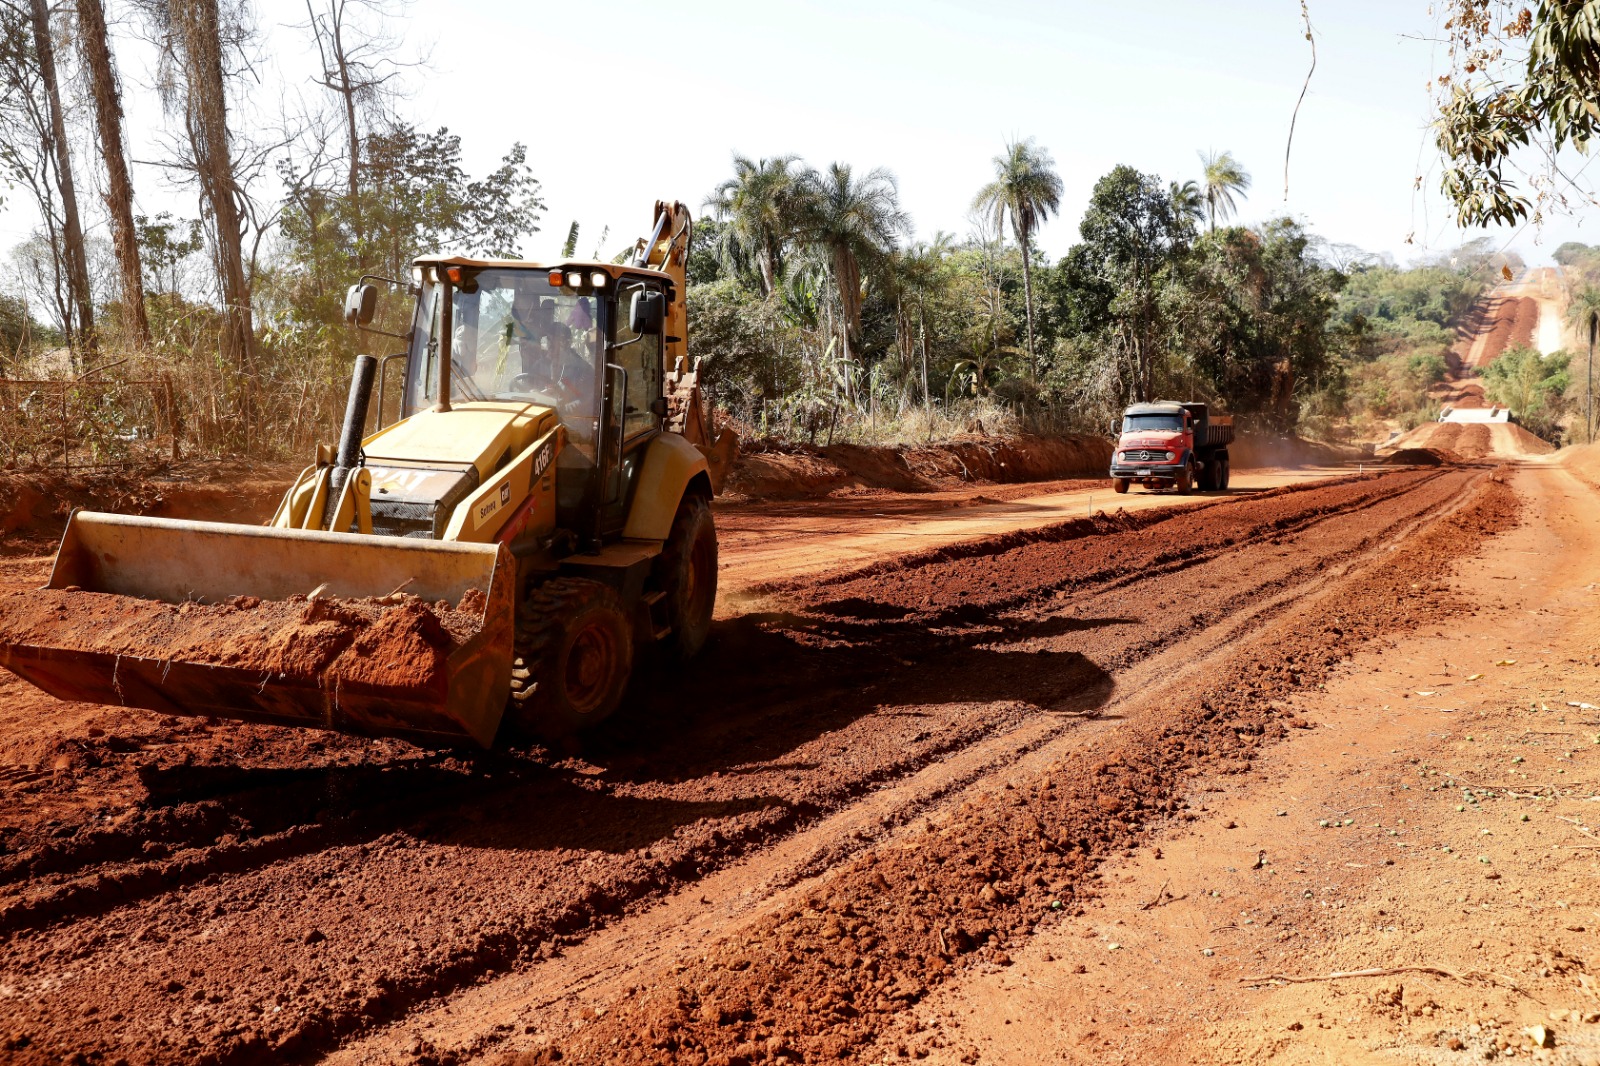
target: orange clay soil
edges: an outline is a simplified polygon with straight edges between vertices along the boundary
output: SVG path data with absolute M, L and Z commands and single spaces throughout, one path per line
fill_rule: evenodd
M 72 589 L 40 589 L 0 595 L 0 643 L 39 645 L 84 652 L 235 667 L 295 679 L 351 681 L 374 686 L 423 687 L 442 681 L 450 652 L 480 628 L 482 596 L 469 591 L 458 611 L 445 603 L 430 605 L 406 596 L 389 605 L 376 600 L 294 599 L 264 602 L 252 597 L 238 597 L 224 604 L 171 603 Z

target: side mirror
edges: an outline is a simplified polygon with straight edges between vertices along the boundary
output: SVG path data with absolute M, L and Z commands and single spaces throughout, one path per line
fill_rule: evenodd
M 665 301 L 662 293 L 640 290 L 633 293 L 630 309 L 630 330 L 637 335 L 656 334 L 660 332 L 663 326 L 665 313 Z
M 1114 420 L 1110 426 L 1110 435 L 1114 438 L 1120 437 L 1121 433 L 1121 424 L 1119 420 Z
M 377 304 L 378 294 L 376 287 L 371 284 L 356 284 L 348 289 L 345 304 L 344 315 L 346 323 L 353 326 L 366 326 L 374 320 Z
M 651 402 L 650 407 L 651 413 L 660 418 L 666 418 L 669 413 L 669 403 L 666 397 L 657 397 Z

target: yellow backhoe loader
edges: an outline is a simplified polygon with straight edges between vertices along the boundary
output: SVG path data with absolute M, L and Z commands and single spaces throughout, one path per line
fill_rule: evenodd
M 694 655 L 708 636 L 716 590 L 717 548 L 710 505 L 737 446 L 730 430 L 713 437 L 686 344 L 685 277 L 692 218 L 682 203 L 657 203 L 651 236 L 638 242 L 631 263 L 507 261 L 434 256 L 417 259 L 408 280 L 365 277 L 350 289 L 345 314 L 348 322 L 373 333 L 381 284 L 408 296 L 414 309 L 402 352 L 384 359 L 358 356 L 338 448 L 320 448 L 265 528 L 80 512 L 70 518 L 47 588 L 116 594 L 172 604 L 318 596 L 354 600 L 405 594 L 481 612 L 475 634 L 450 653 L 443 686 L 308 682 L 231 666 L 203 652 L 173 659 L 92 651 L 42 632 L 0 637 L 0 664 L 59 698 L 433 741 L 491 743 L 502 731 L 553 738 L 573 734 L 607 717 L 620 702 L 638 651 L 655 642 L 677 659 Z M 403 362 L 397 405 L 387 391 L 393 362 Z M 375 380 L 376 430 L 364 434 Z M 386 406 L 398 406 L 398 419 L 383 425 Z

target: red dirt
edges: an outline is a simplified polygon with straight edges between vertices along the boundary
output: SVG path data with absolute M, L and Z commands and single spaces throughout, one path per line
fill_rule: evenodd
M 1021 437 L 1013 438 L 973 437 L 930 445 L 890 447 L 843 444 L 821 447 L 756 441 L 746 444 L 728 480 L 726 492 L 736 498 L 779 499 L 817 498 L 880 489 L 902 492 L 928 492 L 970 484 L 1002 484 L 1076 477 L 1104 477 L 1113 446 L 1107 437 Z
M 40 589 L 0 595 L 0 643 L 41 645 L 53 648 L 167 661 L 173 660 L 243 668 L 285 678 L 309 680 L 328 685 L 348 681 L 387 686 L 424 688 L 443 684 L 448 653 L 478 630 L 482 615 L 403 597 L 393 606 L 369 600 L 293 599 L 263 602 L 250 596 L 215 605 L 188 602 L 176 604 L 70 589 Z
M 211 463 L 128 471 L 111 470 L 41 474 L 0 473 L 0 551 L 44 550 L 43 542 L 57 540 L 71 510 L 79 508 L 149 516 L 257 523 L 268 520 L 298 469 L 230 463 Z
M 1483 458 L 1490 455 L 1493 449 L 1490 427 L 1484 424 L 1464 424 L 1451 447 L 1454 452 L 1463 459 L 1471 460 Z
M 840 872 L 793 911 L 778 915 L 715 947 L 667 987 L 650 990 L 558 1046 L 565 1062 L 644 1063 L 693 1055 L 696 1061 L 750 1062 L 787 1055 L 794 1061 L 844 1060 L 892 1027 L 896 1016 L 971 959 L 1007 966 L 1009 946 L 1063 912 L 1076 914 L 1096 893 L 1091 873 L 1096 857 L 1138 842 L 1153 824 L 1181 812 L 1177 789 L 1195 770 L 1220 766 L 1242 773 L 1264 745 L 1298 722 L 1263 699 L 1263 689 L 1280 691 L 1319 681 L 1338 656 L 1285 647 L 1238 655 L 1221 673 L 1230 679 L 1200 690 L 1186 706 L 1127 731 L 1096 761 L 1051 764 L 1043 772 L 1014 776 L 991 804 L 967 805 L 893 849 L 870 853 Z M 1422 595 L 1393 615 L 1394 572 L 1373 575 L 1301 621 L 1330 640 L 1331 649 L 1351 647 L 1394 626 L 1447 616 L 1452 606 Z M 1436 553 L 1516 526 L 1516 497 L 1499 480 L 1483 485 L 1464 512 L 1439 523 L 1390 563 L 1408 577 L 1430 575 Z M 945 1046 L 938 1031 L 907 1041 L 928 1050 Z
M 1455 454 L 1437 448 L 1409 447 L 1398 450 L 1390 455 L 1383 461 L 1391 465 L 1437 466 L 1450 462 L 1458 461 Z
M 1159 521 L 1113 519 L 903 559 L 900 565 L 771 591 L 760 610 L 718 623 L 708 650 L 685 674 L 644 674 L 628 711 L 572 761 L 534 749 L 468 761 L 400 744 L 234 723 L 185 729 L 146 714 L 33 700 L 19 684 L 0 685 L 4 743 L 44 748 L 43 766 L 13 765 L 0 815 L 0 956 L 0 1028 L 20 1062 L 55 1062 L 78 1050 L 104 1060 L 254 1062 L 317 1058 L 352 1040 L 373 1041 L 369 1060 L 454 1061 L 557 1044 L 571 1057 L 611 1062 L 790 1049 L 807 1057 L 864 1047 L 949 976 L 999 962 L 1035 927 L 1090 904 L 1097 865 L 1180 809 L 1190 768 L 1244 768 L 1287 717 L 1271 705 L 1283 692 L 1317 684 L 1331 664 L 1377 632 L 1460 610 L 1427 575 L 1443 549 L 1463 550 L 1504 519 L 1504 494 L 1481 468 L 1408 470 L 1174 510 Z M 681 930 L 703 920 L 735 941 L 697 944 Z M 564 992 L 562 967 L 593 965 L 598 973 Z M 1466 492 L 1470 510 L 1439 520 Z

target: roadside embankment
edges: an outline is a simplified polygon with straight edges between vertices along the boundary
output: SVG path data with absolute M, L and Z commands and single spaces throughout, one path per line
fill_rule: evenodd
M 80 472 L 0 472 L 0 551 L 11 545 L 57 539 L 73 509 L 83 509 L 163 517 L 256 523 L 269 519 L 296 471 L 285 467 L 263 467 L 241 463 L 209 464 L 142 470 L 104 470 Z
M 725 491 L 750 498 L 805 499 L 870 490 L 928 492 L 968 483 L 1011 483 L 1065 478 L 1106 476 L 1113 445 L 1109 438 L 1090 436 L 1056 437 L 973 437 L 927 445 L 905 446 L 869 446 L 849 444 L 814 446 L 767 440 L 744 442 Z

